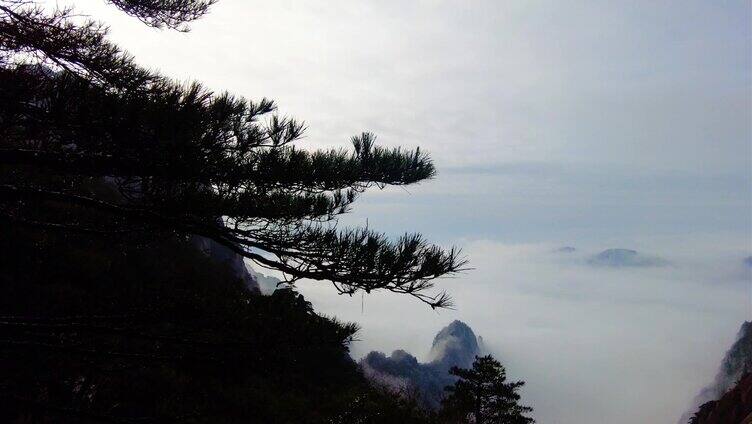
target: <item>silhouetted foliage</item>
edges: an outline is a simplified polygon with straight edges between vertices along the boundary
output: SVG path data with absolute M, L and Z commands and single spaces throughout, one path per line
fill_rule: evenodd
M 197 19 L 207 13 L 210 6 L 216 2 L 216 0 L 107 0 L 111 3 L 126 13 L 136 17 L 148 25 L 159 28 L 166 27 L 173 29 L 183 30 L 187 30 L 186 23 Z
M 75 19 L 73 9 L 47 10 L 28 0 L 0 0 L 0 179 L 0 219 L 17 224 L 62 231 L 95 234 L 141 233 L 159 237 L 190 234 L 208 237 L 263 266 L 284 272 L 290 282 L 302 278 L 331 281 L 342 294 L 381 289 L 411 295 L 436 308 L 450 305 L 446 294 L 428 294 L 434 279 L 461 270 L 464 264 L 456 249 L 445 250 L 425 242 L 419 234 L 408 234 L 395 241 L 369 229 L 337 229 L 337 216 L 347 212 L 359 194 L 370 187 L 413 184 L 431 178 L 436 170 L 424 151 L 377 147 L 370 132 L 352 138 L 353 149 L 303 150 L 295 146 L 304 132 L 304 123 L 275 115 L 276 104 L 266 98 L 255 102 L 226 93 L 216 94 L 197 83 L 182 85 L 135 64 L 130 56 L 108 41 L 106 28 L 98 22 Z M 161 1 L 109 0 L 114 5 L 152 26 L 185 29 L 185 24 L 203 15 L 214 1 L 182 0 Z M 105 180 L 113 189 L 105 192 L 90 189 Z M 59 204 L 67 205 L 65 214 L 53 212 Z
M 283 272 L 290 283 L 302 278 L 331 281 L 341 294 L 382 289 L 413 296 L 435 308 L 450 305 L 447 295 L 427 293 L 436 278 L 459 271 L 464 263 L 456 249 L 445 250 L 425 242 L 420 235 L 408 234 L 395 241 L 369 229 L 337 229 L 337 217 L 347 212 L 360 193 L 369 188 L 418 183 L 435 175 L 433 164 L 425 152 L 379 147 L 368 132 L 352 138 L 352 149 L 304 150 L 296 146 L 305 129 L 303 122 L 278 116 L 272 100 L 252 101 L 226 93 L 216 94 L 197 83 L 181 84 L 136 64 L 130 56 L 108 40 L 105 25 L 76 15 L 72 8 L 48 9 L 30 0 L 0 0 L 0 321 L 0 421 L 21 423 L 166 422 L 205 423 L 261 422 L 278 423 L 420 423 L 434 418 L 411 401 L 370 385 L 347 353 L 357 326 L 314 313 L 310 303 L 291 288 L 279 289 L 270 296 L 253 295 L 234 272 L 201 251 L 196 240 L 208 239 L 262 266 Z M 214 0 L 105 0 L 151 27 L 188 31 L 187 24 L 207 13 Z
M 315 314 L 309 302 L 291 289 L 280 289 L 270 296 L 251 295 L 225 267 L 213 262 L 189 240 L 172 237 L 158 241 L 147 238 L 82 235 L 23 228 L 0 222 L 0 312 L 0 422 L 87 423 L 91 422 L 282 423 L 321 422 L 418 422 L 425 415 L 408 402 L 371 387 L 348 356 L 348 344 L 358 327 Z M 360 417 L 360 421 L 339 420 L 343 417 Z
M 525 416 L 533 408 L 519 405 L 520 395 L 516 392 L 525 383 L 521 381 L 513 382 L 506 382 L 506 372 L 503 366 L 490 355 L 476 358 L 471 369 L 465 369 L 454 367 L 449 372 L 459 378 L 454 385 L 446 388 L 448 395 L 442 403 L 441 415 L 443 422 L 454 423 L 495 424 L 534 424 L 534 419 Z

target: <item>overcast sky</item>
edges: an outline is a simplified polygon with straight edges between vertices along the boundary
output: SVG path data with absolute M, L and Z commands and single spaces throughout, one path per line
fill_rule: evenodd
M 752 253 L 751 5 L 749 1 L 291 1 L 221 0 L 188 34 L 151 30 L 96 0 L 79 1 L 79 9 L 112 25 L 112 38 L 135 55 L 139 62 L 182 80 L 199 80 L 214 88 L 257 99 L 265 96 L 278 101 L 281 112 L 307 121 L 309 146 L 347 146 L 349 137 L 365 130 L 376 133 L 381 144 L 423 147 L 432 154 L 440 173 L 435 180 L 420 186 L 369 193 L 346 222 L 379 228 L 393 235 L 416 229 L 441 244 L 463 246 L 475 270 L 440 284 L 457 299 L 457 310 L 435 313 L 414 301 L 393 296 L 371 295 L 362 300 L 337 297 L 327 285 L 304 283 L 300 288 L 324 312 L 362 323 L 361 341 L 353 346 L 353 356 L 403 347 L 424 358 L 434 333 L 453 319 L 462 319 L 483 336 L 514 377 L 528 381 L 523 397 L 540 423 L 674 423 L 703 384 L 709 382 L 742 321 L 750 318 L 750 273 L 740 261 Z M 601 269 L 586 264 L 589 256 L 610 247 L 632 248 L 667 260 L 667 266 L 632 269 Z M 570 256 L 551 252 L 564 244 L 579 248 Z

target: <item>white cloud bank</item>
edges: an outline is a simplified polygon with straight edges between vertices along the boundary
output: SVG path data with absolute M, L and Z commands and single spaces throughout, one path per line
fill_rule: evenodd
M 466 321 L 508 368 L 512 377 L 527 380 L 523 400 L 535 408 L 534 416 L 540 423 L 674 423 L 699 389 L 712 379 L 741 322 L 750 317 L 749 284 L 743 261 L 749 251 L 745 240 L 735 243 L 728 238 L 649 239 L 635 245 L 636 250 L 665 257 L 669 264 L 661 267 L 629 268 L 592 267 L 587 261 L 592 255 L 613 245 L 579 246 L 575 253 L 556 252 L 557 248 L 570 243 L 508 244 L 485 240 L 462 242 L 475 270 L 441 283 L 457 300 L 457 310 L 433 312 L 414 301 L 398 296 L 382 294 L 351 298 L 335 296 L 329 287 L 314 283 L 302 283 L 300 289 L 321 311 L 363 324 L 363 330 L 352 354 L 357 357 L 371 350 L 388 351 L 400 347 L 425 359 L 430 339 L 437 330 L 455 318 Z

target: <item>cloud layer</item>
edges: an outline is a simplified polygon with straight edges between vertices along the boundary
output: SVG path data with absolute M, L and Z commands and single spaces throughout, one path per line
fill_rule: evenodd
M 713 378 L 726 349 L 733 343 L 736 330 L 750 313 L 748 275 L 742 260 L 749 252 L 745 239 L 696 237 L 631 240 L 627 243 L 604 242 L 601 246 L 575 242 L 576 252 L 560 253 L 557 248 L 568 243 L 506 244 L 488 240 L 462 241 L 475 269 L 459 278 L 446 280 L 441 284 L 456 298 L 457 310 L 433 312 L 399 296 L 379 294 L 359 298 L 335 297 L 326 286 L 312 283 L 299 286 L 318 309 L 362 324 L 361 340 L 352 348 L 356 358 L 371 350 L 388 351 L 399 345 L 422 361 L 429 360 L 430 335 L 451 319 L 462 319 L 484 336 L 487 348 L 505 364 L 512 379 L 527 380 L 522 396 L 535 408 L 534 416 L 539 422 L 600 423 L 605 416 L 613 424 L 640 422 L 675 422 L 701 387 Z M 638 251 L 655 252 L 669 263 L 660 267 L 593 267 L 587 261 L 610 245 L 634 245 Z

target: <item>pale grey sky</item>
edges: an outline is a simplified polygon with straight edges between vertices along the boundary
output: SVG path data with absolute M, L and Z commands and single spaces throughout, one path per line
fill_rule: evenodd
M 418 187 L 369 193 L 345 222 L 372 226 L 396 234 L 414 229 L 443 244 L 464 246 L 475 270 L 441 284 L 457 298 L 458 310 L 435 313 L 414 301 L 386 295 L 367 296 L 362 314 L 360 299 L 339 298 L 324 284 L 302 284 L 301 289 L 324 312 L 364 324 L 353 353 L 356 357 L 372 349 L 408 348 L 420 357 L 427 353 L 432 335 L 453 318 L 463 319 L 487 340 L 514 377 L 529 381 L 524 394 L 540 424 L 674 423 L 699 388 L 710 380 L 742 320 L 751 318 L 750 273 L 741 268 L 741 258 L 752 254 L 752 70 L 750 1 L 733 1 L 290 1 L 222 0 L 187 34 L 150 30 L 97 0 L 77 1 L 80 10 L 111 23 L 113 39 L 134 54 L 139 62 L 180 79 L 202 81 L 212 88 L 254 98 L 269 97 L 278 101 L 282 112 L 307 121 L 310 146 L 346 146 L 350 136 L 368 129 L 385 145 L 421 146 L 432 153 L 440 172 L 436 180 Z M 586 257 L 610 246 L 632 248 L 667 259 L 669 266 L 643 269 L 595 269 L 587 265 Z M 564 244 L 580 248 L 570 257 L 555 256 L 550 251 Z

